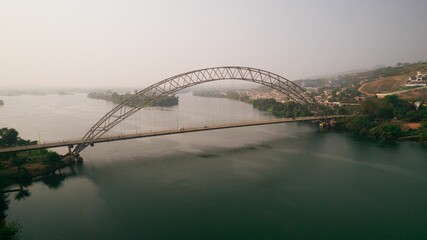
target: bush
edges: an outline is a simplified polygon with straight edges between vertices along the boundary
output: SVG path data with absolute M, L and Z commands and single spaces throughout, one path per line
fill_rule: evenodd
M 417 122 L 423 119 L 423 117 L 420 112 L 419 112 L 415 110 L 410 110 L 412 111 L 409 111 L 405 114 L 404 121 L 409 122 Z
M 358 134 L 363 135 L 367 134 L 370 129 L 374 127 L 375 127 L 375 119 L 370 116 L 357 116 L 348 120 L 348 121 L 345 126 L 346 130 L 347 129 L 354 134 Z
M 389 123 L 385 123 L 380 125 L 369 130 L 369 136 L 383 141 L 395 139 L 401 136 L 402 136 L 402 131 L 400 127 L 400 126 L 393 124 Z
M 0 223 L 0 239 L 11 240 L 16 240 L 20 238 L 20 234 L 22 227 L 21 225 L 15 222 L 13 222 L 9 223 L 4 222 Z
M 424 129 L 420 129 L 420 132 L 419 137 L 421 141 L 427 142 L 427 128 L 422 128 Z
M 58 166 L 58 165 L 61 160 L 61 156 L 55 152 L 53 152 L 49 151 L 46 156 L 46 158 L 45 163 L 49 165 L 51 169 L 51 170 L 55 170 Z

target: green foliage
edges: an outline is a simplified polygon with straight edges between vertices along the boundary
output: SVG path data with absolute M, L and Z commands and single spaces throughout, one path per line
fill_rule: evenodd
M 280 103 L 275 100 L 271 98 L 272 99 L 257 99 L 253 101 L 253 107 L 254 107 L 261 110 L 268 111 L 272 112 L 273 115 L 277 117 L 294 117 L 309 116 L 310 112 L 307 106 L 299 103 L 293 102 Z
M 19 145 L 23 145 L 36 144 L 37 142 L 38 141 L 33 141 L 21 139 L 19 136 L 19 132 L 12 128 L 1 128 L 0 131 L 0 147 L 11 147 Z
M 19 138 L 18 136 L 19 134 L 15 129 L 11 128 L 12 129 L 5 128 L 1 128 L 0 131 L 0 147 L 8 147 L 16 145 L 18 142 Z
M 364 115 L 368 115 L 375 118 L 388 120 L 393 118 L 401 120 L 408 122 L 416 122 L 427 119 L 427 110 L 423 107 L 419 107 L 417 110 L 414 104 L 402 99 L 395 95 L 390 95 L 382 99 L 374 98 L 370 98 L 364 101 L 359 107 L 359 112 Z
M 231 90 L 226 91 L 214 90 L 207 91 L 205 90 L 196 90 L 192 92 L 194 96 L 206 97 L 225 98 L 237 100 L 242 101 L 248 103 L 252 102 L 249 96 L 245 94 L 239 94 L 238 92 Z
M 20 238 L 20 234 L 22 227 L 21 225 L 15 222 L 12 222 L 8 223 L 4 222 L 5 223 L 0 223 L 0 239 L 5 240 L 16 240 Z
M 137 98 L 131 102 L 128 103 L 129 106 L 137 106 L 149 104 L 147 105 L 152 106 L 164 106 L 166 107 L 171 106 L 178 105 L 179 99 L 177 96 L 173 95 L 163 97 L 159 99 L 153 101 L 150 97 L 141 95 Z M 89 99 L 90 98 L 97 99 L 101 99 L 112 102 L 116 104 L 119 104 L 133 96 L 135 95 L 133 94 L 127 93 L 123 94 L 119 94 L 116 92 L 110 93 L 112 92 L 92 92 L 88 94 Z
M 6 212 L 8 208 L 9 201 L 7 200 L 5 195 L 4 193 L 0 193 L 0 239 L 8 240 L 12 240 L 19 239 L 22 226 L 19 224 L 15 222 L 9 222 L 11 223 L 6 222 L 6 216 L 7 218 Z
M 55 152 L 49 152 L 51 151 L 47 152 L 45 163 L 49 165 L 52 170 L 55 170 L 58 166 L 58 165 L 61 161 L 61 156 Z
M 427 142 L 427 128 L 422 128 L 424 129 L 420 129 L 419 132 L 419 137 L 421 141 Z
M 12 158 L 12 164 L 18 168 L 18 173 L 21 173 L 21 170 L 23 166 L 27 161 L 27 159 L 20 156 L 15 156 L 17 157 Z
M 427 115 L 427 111 L 426 107 L 421 105 L 418 108 L 413 104 L 394 95 L 390 95 L 382 99 L 372 98 L 366 100 L 359 106 L 359 111 L 362 115 L 349 118 L 338 123 L 336 127 L 348 130 L 353 133 L 367 136 L 381 140 L 390 140 L 405 136 L 419 136 L 420 141 L 427 141 Z M 391 122 L 396 119 L 409 122 L 413 122 L 426 121 L 421 123 L 422 128 L 417 130 L 408 130 L 404 132 L 402 131 L 400 126 Z M 377 125 L 377 120 L 382 123 L 378 124 Z
M 381 140 L 391 140 L 396 139 L 401 136 L 402 136 L 402 131 L 399 125 L 388 123 L 384 123 L 369 130 L 369 136 Z
M 421 112 L 414 110 L 412 110 L 405 113 L 402 119 L 402 120 L 406 122 L 418 122 L 424 119 L 426 119 L 425 118 Z
M 177 96 L 173 95 L 169 96 L 166 96 L 159 99 L 155 101 L 150 105 L 155 106 L 161 106 L 168 107 L 176 105 L 178 105 L 179 99 Z
M 368 133 L 371 128 L 375 127 L 376 123 L 374 118 L 370 116 L 356 116 L 348 119 L 346 125 L 345 123 L 345 128 L 348 129 L 351 133 L 356 134 L 364 135 Z
M 264 111 L 272 111 L 275 104 L 277 104 L 277 102 L 272 98 L 268 99 L 257 99 L 253 101 L 253 107 Z
M 333 89 L 331 93 L 332 97 L 330 100 L 332 102 L 338 102 L 351 103 L 356 101 L 355 98 L 356 97 L 362 96 L 362 93 L 357 90 L 357 88 L 349 87 L 345 87 L 347 88 L 337 88 Z

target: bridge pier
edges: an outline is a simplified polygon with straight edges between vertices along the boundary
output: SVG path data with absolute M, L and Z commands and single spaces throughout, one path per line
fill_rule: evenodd
M 72 155 L 72 150 L 74 146 L 75 145 L 68 145 L 68 154 L 71 155 Z
M 76 162 L 79 163 L 83 163 L 83 158 L 78 154 L 74 156 Z

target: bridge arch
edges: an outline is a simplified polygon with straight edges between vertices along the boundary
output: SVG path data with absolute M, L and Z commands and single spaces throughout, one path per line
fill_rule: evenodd
M 138 92 L 115 107 L 106 114 L 94 125 L 89 130 L 82 139 L 82 143 L 76 146 L 73 151 L 73 155 L 77 155 L 96 140 L 102 136 L 112 128 L 139 110 L 147 106 L 154 101 L 163 97 L 174 93 L 186 88 L 205 83 L 222 80 L 242 80 L 257 83 L 274 89 L 282 93 L 294 101 L 308 105 L 312 109 L 318 109 L 318 103 L 310 94 L 301 87 L 281 76 L 265 70 L 255 68 L 236 66 L 228 66 L 224 67 L 218 67 L 196 70 L 176 75 L 172 77 L 165 79 L 146 88 Z M 148 96 L 148 98 L 141 103 L 138 98 L 141 96 Z

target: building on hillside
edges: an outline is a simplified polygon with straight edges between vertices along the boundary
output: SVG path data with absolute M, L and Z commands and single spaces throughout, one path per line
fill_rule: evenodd
M 357 101 L 363 101 L 367 98 L 364 96 L 357 96 L 353 98 Z
M 412 77 L 409 77 L 409 79 L 405 85 L 405 86 L 409 87 L 416 86 L 427 86 L 427 74 L 419 72 L 417 72 L 417 75 Z

